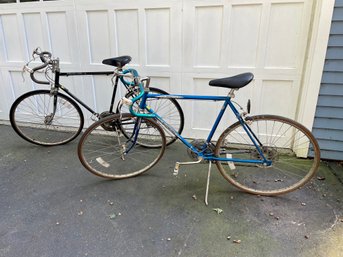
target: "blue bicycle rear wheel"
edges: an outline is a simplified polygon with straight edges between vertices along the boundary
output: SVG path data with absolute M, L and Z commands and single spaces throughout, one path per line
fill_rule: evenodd
M 290 192 L 302 186 L 312 178 L 318 169 L 320 161 L 320 152 L 318 144 L 311 132 L 301 124 L 287 118 L 271 115 L 260 115 L 247 118 L 246 123 L 256 137 L 256 141 L 265 158 L 273 164 L 269 165 L 235 162 L 230 161 L 229 158 L 245 160 L 263 160 L 263 158 L 239 122 L 235 123 L 224 131 L 218 140 L 215 151 L 216 156 L 229 159 L 226 161 L 219 161 L 216 163 L 219 170 L 226 180 L 240 189 L 249 193 L 261 195 L 278 195 Z

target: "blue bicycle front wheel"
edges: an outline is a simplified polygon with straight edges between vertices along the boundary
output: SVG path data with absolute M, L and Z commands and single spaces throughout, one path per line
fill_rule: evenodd
M 139 175 L 147 171 L 158 163 L 164 152 L 166 144 L 166 139 L 162 128 L 154 121 L 150 119 L 146 119 L 138 118 L 129 114 L 115 114 L 106 117 L 92 124 L 84 133 L 81 138 L 78 147 L 78 156 L 83 166 L 92 173 L 98 176 L 111 179 L 123 179 Z M 156 148 L 147 148 L 138 143 L 150 145 L 160 145 Z

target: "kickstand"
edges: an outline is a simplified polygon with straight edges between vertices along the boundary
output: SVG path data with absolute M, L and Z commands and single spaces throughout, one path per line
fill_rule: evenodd
M 180 165 L 184 165 L 197 164 L 203 161 L 202 157 L 201 159 L 200 157 L 199 160 L 190 162 L 176 162 L 174 170 L 173 175 L 178 175 L 179 171 Z M 211 171 L 212 162 L 210 161 L 209 160 L 209 165 L 208 172 L 206 188 L 205 199 L 205 205 L 208 206 L 208 199 L 209 187 Z
M 213 162 L 209 161 L 209 166 L 207 180 L 206 188 L 205 199 L 205 205 L 208 206 L 208 200 L 209 184 L 210 180 L 211 168 L 212 163 Z

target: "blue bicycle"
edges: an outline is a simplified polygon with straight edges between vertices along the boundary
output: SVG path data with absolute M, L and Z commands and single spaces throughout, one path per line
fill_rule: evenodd
M 176 137 L 187 147 L 191 162 L 176 162 L 174 174 L 178 173 L 180 165 L 186 164 L 205 163 L 209 164 L 206 194 L 206 203 L 211 167 L 214 162 L 224 178 L 240 189 L 253 194 L 266 195 L 277 195 L 292 191 L 302 186 L 312 178 L 319 167 L 320 159 L 320 152 L 318 144 L 311 132 L 302 125 L 290 119 L 273 115 L 265 115 L 249 116 L 250 108 L 250 100 L 246 111 L 241 108 L 237 108 L 232 100 L 236 91 L 250 83 L 254 77 L 252 73 L 245 73 L 230 77 L 212 80 L 208 82 L 210 86 L 228 88 L 228 96 L 175 95 L 157 94 L 149 92 L 149 78 L 139 79 L 137 72 L 133 70 L 131 75 L 138 94 L 132 99 L 122 98 L 122 104 L 127 106 L 130 113 L 115 114 L 96 122 L 87 129 L 80 140 L 78 147 L 78 155 L 81 162 L 89 171 L 99 176 L 112 179 L 120 179 L 135 176 L 147 171 L 157 163 L 164 153 L 166 140 L 164 133 L 165 128 Z M 146 104 L 151 99 L 206 100 L 223 102 L 222 107 L 207 138 L 203 140 L 196 139 L 190 142 L 183 137 L 155 110 Z M 228 106 L 237 118 L 237 122 L 225 129 L 216 142 L 212 141 L 215 132 Z M 104 125 L 111 126 L 112 130 L 103 130 Z M 126 76 L 130 74 L 118 74 L 117 76 Z

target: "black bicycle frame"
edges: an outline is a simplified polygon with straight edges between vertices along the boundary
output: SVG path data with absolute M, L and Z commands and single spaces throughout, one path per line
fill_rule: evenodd
M 108 76 L 109 75 L 113 75 L 114 73 L 113 71 L 109 71 L 91 72 L 60 72 L 59 70 L 55 70 L 55 86 L 59 89 L 61 89 L 72 98 L 81 105 L 94 115 L 98 116 L 99 114 L 81 100 L 74 95 L 69 90 L 59 83 L 59 80 L 61 76 L 65 77 L 74 76 L 96 75 L 104 75 Z M 109 111 L 111 113 L 113 112 L 114 102 L 116 94 L 119 79 L 117 75 L 115 81 L 112 96 Z

